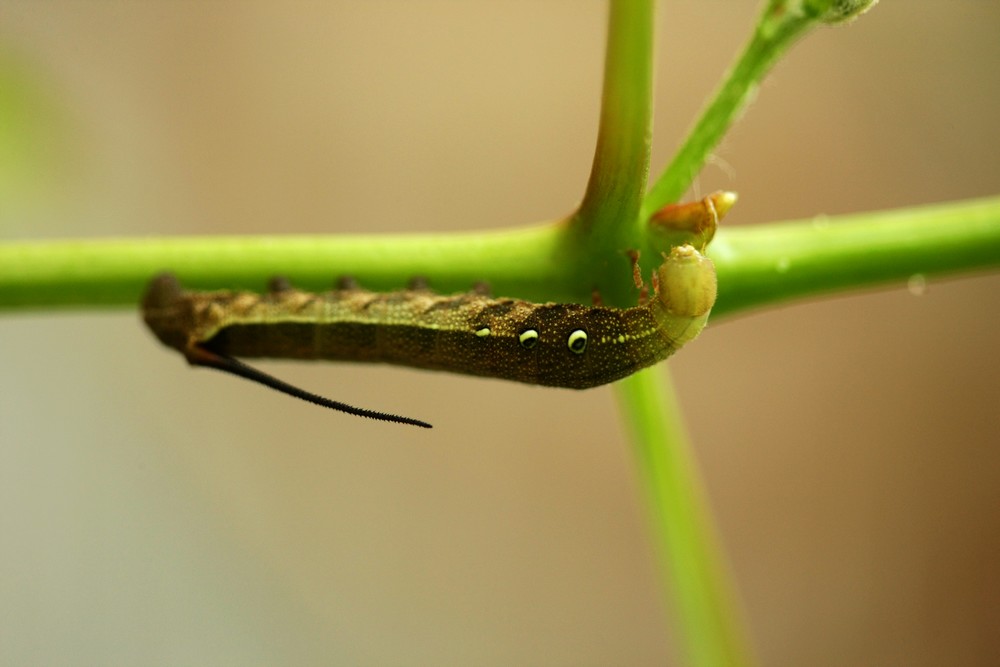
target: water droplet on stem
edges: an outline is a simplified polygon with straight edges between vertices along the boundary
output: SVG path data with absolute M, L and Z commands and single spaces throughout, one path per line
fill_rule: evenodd
M 922 274 L 914 274 L 907 280 L 907 289 L 909 293 L 915 296 L 921 296 L 925 294 L 927 290 L 927 282 L 926 277 Z

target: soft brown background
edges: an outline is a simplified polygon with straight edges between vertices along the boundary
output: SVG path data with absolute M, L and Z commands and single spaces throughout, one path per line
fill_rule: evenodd
M 630 457 L 608 388 L 579 393 L 403 370 L 335 365 L 269 365 L 278 375 L 345 401 L 425 418 L 437 425 L 429 433 L 334 415 L 219 374 L 190 370 L 142 329 L 134 312 L 3 316 L 0 327 L 0 662 L 8 664 L 658 665 L 673 659 Z M 36 83 L 48 168 L 38 170 L 35 189 L 0 205 L 0 232 L 5 238 L 220 233 L 447 231 L 515 225 L 562 216 L 578 201 L 590 167 L 598 108 L 605 8 L 601 2 L 7 2 L 0 9 L 0 53 Z M 997 335 L 1000 276 L 932 281 L 920 297 L 904 286 L 777 309 L 721 323 L 670 362 L 764 665 L 988 665 L 1000 651 L 1000 355 Z M 725 186 L 741 194 L 731 225 L 995 195 L 999 189 L 1000 3 L 887 0 L 854 26 L 814 34 L 780 65 L 697 183 L 701 193 Z M 660 12 L 654 168 L 663 164 L 748 31 L 757 2 L 666 1 Z

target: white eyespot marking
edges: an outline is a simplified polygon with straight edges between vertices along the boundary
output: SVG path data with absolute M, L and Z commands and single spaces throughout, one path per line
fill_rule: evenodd
M 539 336 L 538 332 L 533 329 L 528 329 L 519 334 L 519 341 L 522 347 L 526 349 L 531 349 L 537 344 Z
M 476 336 L 481 338 L 491 336 L 491 331 L 489 327 L 484 327 L 479 329 L 475 333 Z
M 576 329 L 569 336 L 567 342 L 569 348 L 573 353 L 581 354 L 585 351 L 587 343 L 587 333 L 581 329 Z

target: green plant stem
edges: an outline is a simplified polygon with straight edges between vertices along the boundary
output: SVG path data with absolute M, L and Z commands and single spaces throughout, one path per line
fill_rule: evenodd
M 476 281 L 489 279 L 497 293 L 534 295 L 526 298 L 550 298 L 553 293 L 572 300 L 575 288 L 562 289 L 570 274 L 558 258 L 560 225 L 548 224 L 528 228 L 479 233 L 366 236 L 324 236 L 190 237 L 54 241 L 0 244 L 0 309 L 25 308 L 135 306 L 150 278 L 159 271 L 172 270 L 191 288 L 216 289 L 225 287 L 261 290 L 269 276 L 283 275 L 303 289 L 329 289 L 338 276 L 354 276 L 365 286 L 377 290 L 401 289 L 412 276 L 426 276 L 434 288 L 442 292 L 467 291 Z
M 902 284 L 915 275 L 930 278 L 965 271 L 1000 267 L 1000 196 L 986 199 L 837 217 L 820 216 L 810 220 L 732 228 L 718 234 L 710 249 L 719 277 L 719 297 L 713 312 L 714 319 L 750 308 L 776 304 L 797 298 L 895 282 Z
M 647 504 L 660 569 L 666 580 L 667 603 L 674 611 L 688 665 L 749 665 L 755 662 L 742 625 L 728 571 L 725 565 L 699 473 L 686 434 L 680 409 L 670 381 L 659 370 L 647 369 L 616 384 L 616 396 L 630 433 Z
M 586 282 L 593 289 L 599 289 L 606 303 L 621 306 L 631 305 L 634 301 L 628 250 L 641 247 L 642 229 L 639 213 L 648 174 L 651 137 L 654 0 L 613 0 L 610 4 L 601 109 L 595 153 L 590 176 L 582 202 L 565 231 L 566 255 L 573 257 L 575 266 L 591 276 Z
M 681 640 L 697 664 L 741 664 L 733 657 L 745 655 L 728 593 L 728 581 L 720 576 L 720 569 L 712 566 L 722 557 L 708 537 L 713 531 L 713 522 L 696 490 L 699 477 L 691 465 L 680 427 L 669 431 L 665 426 L 657 376 L 644 373 L 627 383 L 622 403 L 626 423 L 630 424 L 637 466 L 646 483 L 651 530 L 659 547 L 659 563 L 678 596 L 677 617 Z M 625 250 L 640 247 L 645 219 L 639 216 L 648 171 L 651 131 L 653 40 L 653 2 L 649 0 L 612 0 L 610 12 L 600 127 L 593 166 L 584 199 L 568 230 L 569 240 L 581 248 L 585 266 L 621 265 L 621 279 L 605 283 L 602 295 L 611 303 L 620 304 L 634 298 Z M 670 423 L 679 425 L 679 413 L 670 416 Z M 681 525 L 680 531 L 665 530 L 671 524 Z
M 350 274 L 372 289 L 400 289 L 412 275 L 427 276 L 434 288 L 444 292 L 467 290 L 475 281 L 488 280 L 497 294 L 531 299 L 588 302 L 594 279 L 565 256 L 561 235 L 562 224 L 546 224 L 528 228 L 479 233 L 395 236 L 192 237 L 0 243 L 0 310 L 54 308 L 135 307 L 149 278 L 165 268 L 176 272 L 187 286 L 203 288 L 239 287 L 260 290 L 269 275 L 283 274 L 305 289 L 325 289 L 338 276 Z M 719 273 L 719 298 L 712 317 L 803 297 L 903 281 L 916 274 L 931 277 L 1000 266 L 1000 197 L 855 215 L 721 229 L 709 249 Z
M 613 0 L 610 5 L 601 110 L 596 149 L 590 177 L 583 200 L 574 221 L 574 227 L 589 246 L 599 252 L 623 249 L 623 239 L 635 235 L 638 230 L 638 215 L 648 174 L 651 135 L 654 1 L 650 0 Z
M 735 63 L 727 73 L 723 82 L 667 167 L 648 190 L 641 211 L 641 220 L 648 220 L 650 216 L 665 205 L 679 200 L 701 169 L 708 155 L 718 144 L 752 98 L 761 81 L 780 58 L 805 31 L 819 22 L 815 16 L 798 11 L 783 11 L 782 7 L 796 4 L 789 2 L 776 2 L 772 0 L 760 16 L 754 33 Z

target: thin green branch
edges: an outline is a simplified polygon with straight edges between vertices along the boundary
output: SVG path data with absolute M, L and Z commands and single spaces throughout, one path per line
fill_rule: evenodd
M 641 219 L 646 220 L 665 205 L 676 202 L 688 189 L 710 153 L 718 144 L 752 98 L 759 84 L 777 61 L 805 31 L 821 22 L 819 16 L 796 7 L 797 3 L 786 0 L 772 0 L 759 17 L 753 36 L 727 74 L 723 82 L 667 167 L 647 192 L 641 211 Z
M 615 384 L 616 392 L 625 423 L 629 425 L 638 470 L 646 497 L 660 571 L 665 577 L 665 590 L 668 606 L 674 611 L 687 660 L 684 664 L 740 666 L 754 664 L 751 647 L 743 629 L 728 570 L 725 564 L 695 460 L 686 435 L 681 412 L 671 382 L 658 370 L 648 369 Z
M 603 251 L 621 249 L 621 238 L 636 234 L 638 230 L 638 215 L 648 174 L 651 132 L 654 0 L 612 0 L 610 7 L 601 112 L 597 142 L 591 174 L 583 200 L 575 220 L 575 227 L 585 234 L 587 246 Z
M 895 282 L 904 283 L 912 276 L 934 277 L 953 273 L 1000 267 L 1000 196 L 986 199 L 837 217 L 820 216 L 807 220 L 720 230 L 710 248 L 719 279 L 719 296 L 713 312 L 714 318 L 750 308 L 771 305 L 793 299 Z

